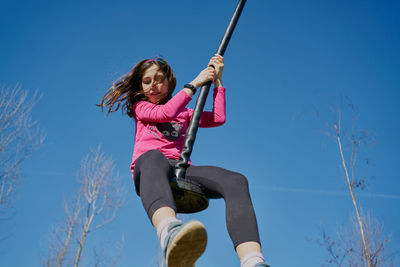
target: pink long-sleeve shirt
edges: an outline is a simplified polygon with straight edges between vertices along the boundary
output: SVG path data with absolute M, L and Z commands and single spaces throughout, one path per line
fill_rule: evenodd
M 131 170 L 132 174 L 137 159 L 144 153 L 150 150 L 156 149 L 163 153 L 168 158 L 178 159 L 183 147 L 187 129 L 193 114 L 193 110 L 185 107 L 192 99 L 183 89 L 163 105 L 159 105 L 146 101 L 140 101 L 134 104 L 133 108 L 134 112 L 134 117 L 136 125 L 135 130 L 135 142 L 131 166 Z M 224 87 L 214 88 L 213 99 L 213 108 L 211 112 L 203 111 L 200 119 L 199 126 L 203 128 L 221 126 L 226 120 L 225 91 Z

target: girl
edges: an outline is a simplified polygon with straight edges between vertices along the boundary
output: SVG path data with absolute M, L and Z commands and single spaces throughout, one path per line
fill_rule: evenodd
M 176 82 L 175 76 L 170 66 L 164 59 L 158 58 L 143 60 L 136 64 L 131 71 L 114 84 L 101 100 L 100 107 L 108 107 L 108 113 L 114 112 L 122 106 L 122 110 L 135 120 L 135 143 L 131 168 L 137 193 L 140 197 L 150 220 L 155 228 L 164 254 L 164 262 L 168 267 L 192 266 L 205 250 L 207 241 L 206 231 L 203 224 L 197 221 L 183 222 L 176 218 L 176 209 L 170 185 L 170 181 L 174 174 L 174 167 L 180 155 L 183 145 L 187 128 L 194 110 L 186 108 L 197 88 L 209 81 L 214 82 L 213 108 L 212 112 L 203 112 L 201 118 L 199 127 L 214 127 L 222 125 L 225 121 L 225 89 L 222 84 L 222 76 L 224 65 L 223 56 L 215 55 L 209 62 L 208 66 L 191 82 L 185 85 L 182 90 L 172 97 Z M 203 185 L 210 196 L 218 196 L 225 199 L 226 205 L 226 222 L 228 231 L 236 251 L 243 267 L 267 266 L 261 253 L 257 222 L 249 193 L 247 180 L 243 175 L 217 167 L 209 166 L 198 166 L 190 165 L 186 171 L 186 177 Z

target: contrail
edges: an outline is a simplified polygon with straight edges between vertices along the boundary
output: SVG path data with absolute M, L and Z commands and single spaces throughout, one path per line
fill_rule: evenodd
M 293 188 L 274 186 L 256 186 L 258 185 L 252 187 L 256 190 L 263 190 L 281 192 L 286 192 L 307 193 L 325 195 L 344 196 L 348 196 L 348 193 L 337 191 L 332 191 L 315 189 Z M 359 192 L 355 194 L 360 197 L 377 198 L 396 199 L 400 199 L 400 195 L 385 194 L 377 193 L 371 193 Z

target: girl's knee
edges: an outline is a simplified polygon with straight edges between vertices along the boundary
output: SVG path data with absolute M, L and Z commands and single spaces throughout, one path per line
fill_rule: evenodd
M 239 173 L 233 173 L 229 178 L 227 184 L 227 186 L 232 193 L 236 193 L 240 192 L 244 190 L 244 191 L 248 192 L 248 182 L 247 178 L 243 175 Z

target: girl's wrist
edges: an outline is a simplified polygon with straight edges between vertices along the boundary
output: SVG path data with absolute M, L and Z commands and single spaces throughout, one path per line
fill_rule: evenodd
M 220 79 L 216 79 L 218 80 L 214 81 L 214 86 L 217 87 L 223 87 L 222 80 Z
M 192 91 L 192 90 L 188 88 L 184 88 L 183 90 L 191 97 L 193 97 L 194 93 L 194 91 Z
M 195 80 L 197 79 L 193 80 L 193 81 L 189 83 L 191 84 L 195 87 L 197 88 L 201 86 L 201 84 L 200 84 Z

